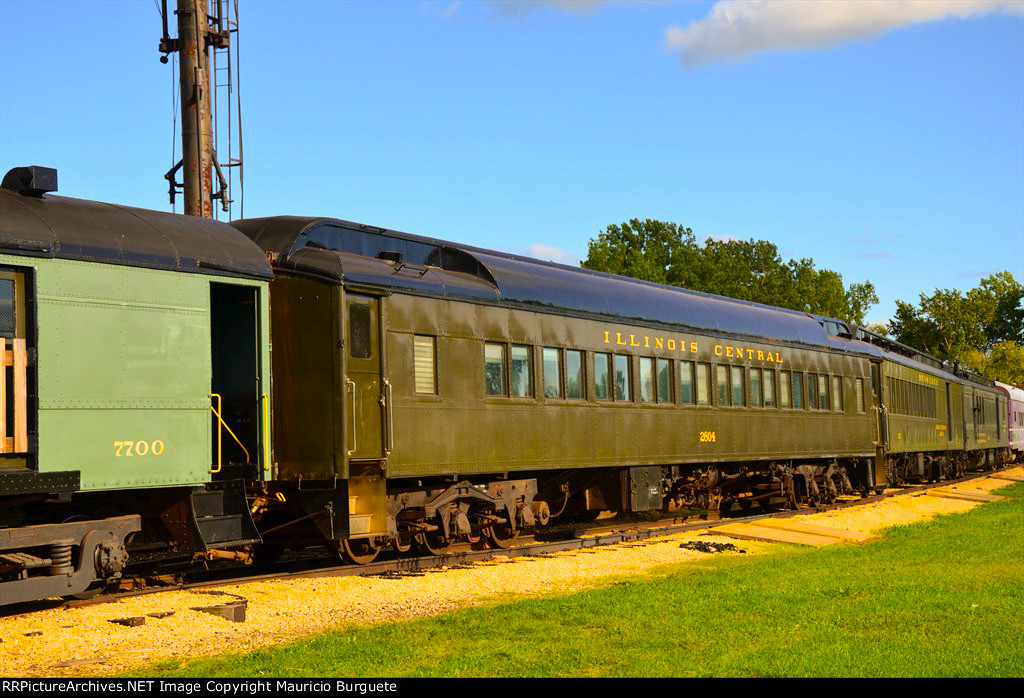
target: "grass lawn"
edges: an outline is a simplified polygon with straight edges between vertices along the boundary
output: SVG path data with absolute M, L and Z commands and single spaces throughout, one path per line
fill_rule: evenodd
M 498 602 L 423 620 L 368 627 L 345 628 L 284 647 L 182 663 L 164 663 L 136 673 L 147 676 L 422 677 L 497 676 L 743 676 L 1024 676 L 1024 484 L 1000 490 L 1010 501 L 982 505 L 965 514 L 939 517 L 931 522 L 890 529 L 879 543 L 814 549 L 784 545 L 768 556 L 721 555 L 704 561 L 663 568 L 659 574 L 623 579 L 592 590 L 559 597 Z

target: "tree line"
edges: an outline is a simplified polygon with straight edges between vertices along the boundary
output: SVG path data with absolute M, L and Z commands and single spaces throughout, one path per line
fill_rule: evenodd
M 880 301 L 870 280 L 844 285 L 842 276 L 835 271 L 816 268 L 812 258 L 783 260 L 775 244 L 762 240 L 707 239 L 701 246 L 690 228 L 672 222 L 632 219 L 621 224 L 610 225 L 589 242 L 587 259 L 580 262 L 583 268 L 836 318 L 862 326 L 868 310 Z M 1024 287 L 1007 271 L 983 279 L 979 287 L 965 293 L 955 290 L 938 290 L 930 296 L 922 293 L 918 305 L 897 301 L 897 315 L 886 325 L 868 327 L 945 361 L 961 363 L 996 381 L 1024 384 Z

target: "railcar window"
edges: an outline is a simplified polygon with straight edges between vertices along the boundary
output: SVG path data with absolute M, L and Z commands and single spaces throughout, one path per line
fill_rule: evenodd
M 693 362 L 687 361 L 680 361 L 680 399 L 683 404 L 693 404 L 695 399 L 693 382 L 694 378 L 693 374 L 694 368 Z
M 780 371 L 779 394 L 779 406 L 782 408 L 790 408 L 790 393 L 792 382 L 792 377 L 790 371 Z
M 829 397 L 829 393 L 828 376 L 822 375 L 817 376 L 818 408 L 822 410 L 830 410 Z
M 555 348 L 543 348 L 544 394 L 546 398 L 561 398 L 563 394 L 562 390 L 561 351 Z
M 749 371 L 750 397 L 750 406 L 755 407 L 762 407 L 762 374 L 761 369 L 755 368 L 751 368 Z
M 810 373 L 807 376 L 807 405 L 809 409 L 818 409 L 817 398 L 817 378 L 816 374 Z
M 710 375 L 710 364 L 698 363 L 696 366 L 696 381 L 697 403 L 701 405 L 711 405 Z
M 858 412 L 862 413 L 866 412 L 864 388 L 864 383 L 863 378 L 857 378 L 855 382 L 855 399 Z
M 717 403 L 720 406 L 727 406 L 731 404 L 730 399 L 730 394 L 728 382 L 728 367 L 717 364 L 716 369 Z
M 745 405 L 744 385 L 744 368 L 737 366 L 732 366 L 731 371 L 732 397 L 732 404 L 735 406 L 741 406 Z
M 764 381 L 763 385 L 764 401 L 764 405 L 767 409 L 775 406 L 774 395 L 775 377 L 775 373 L 774 369 L 764 369 Z
M 603 353 L 594 353 L 594 360 L 595 388 L 595 398 L 598 400 L 611 400 L 611 355 Z
M 832 397 L 834 409 L 838 411 L 844 411 L 842 388 L 842 378 L 839 376 L 832 376 Z
M 16 323 L 15 283 L 13 279 L 6 279 L 0 279 L 0 337 L 9 338 L 14 338 Z
M 505 345 L 488 343 L 485 346 L 485 379 L 487 395 L 498 396 L 506 396 L 505 381 Z
M 532 397 L 531 347 L 522 345 L 513 345 L 510 349 L 510 392 L 512 397 Z
M 632 390 L 632 386 L 630 366 L 630 356 L 616 355 L 614 357 L 615 385 L 615 392 L 614 399 L 617 401 L 631 401 Z
M 649 357 L 641 357 L 639 360 L 639 366 L 640 398 L 642 402 L 651 402 L 655 401 L 655 389 L 654 360 Z
M 350 357 L 360 359 L 370 358 L 371 352 L 371 312 L 369 304 L 357 303 L 350 303 L 349 330 Z
M 585 383 L 583 355 L 583 351 L 573 350 L 566 350 L 567 396 L 570 399 L 584 399 L 584 387 Z
M 657 368 L 658 398 L 659 403 L 674 403 L 672 395 L 672 362 L 668 359 L 657 359 Z
M 422 394 L 436 394 L 435 336 L 414 335 L 414 376 L 415 392 Z
M 792 373 L 792 391 L 793 409 L 803 409 L 803 373 Z

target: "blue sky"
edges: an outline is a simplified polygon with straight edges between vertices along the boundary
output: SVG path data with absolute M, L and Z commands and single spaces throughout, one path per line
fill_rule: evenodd
M 1007 269 L 1024 281 L 1024 1 L 790 2 L 284 2 L 241 0 L 241 83 L 246 170 L 245 215 L 325 215 L 573 263 L 586 256 L 587 242 L 606 226 L 635 217 L 675 221 L 692 228 L 697 236 L 769 239 L 788 257 L 808 257 L 854 281 L 872 280 L 882 301 L 867 317 L 877 323 L 891 318 L 897 299 L 915 301 L 922 290 L 975 287 L 982 276 Z M 160 16 L 154 1 L 80 2 L 0 0 L 0 170 L 31 163 L 59 168 L 61 194 L 170 211 L 163 174 L 181 154 L 173 152 L 172 66 L 159 63 Z

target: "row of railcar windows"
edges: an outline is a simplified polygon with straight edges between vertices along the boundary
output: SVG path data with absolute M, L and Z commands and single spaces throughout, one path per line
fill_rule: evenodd
M 638 357 L 638 369 L 634 377 L 630 355 L 592 352 L 592 363 L 588 364 L 586 351 L 542 346 L 540 386 L 546 399 L 585 401 L 588 396 L 588 387 L 596 401 L 629 403 L 737 406 L 844 411 L 843 379 L 839 376 L 648 357 Z M 486 395 L 494 397 L 534 398 L 533 359 L 534 346 L 488 342 L 484 346 L 484 379 Z M 434 338 L 416 335 L 415 340 L 416 393 L 435 393 Z M 855 410 L 866 412 L 864 379 L 854 378 Z M 586 381 L 587 373 L 592 373 L 593 382 Z
M 889 411 L 896 414 L 931 418 L 935 419 L 937 415 L 937 397 L 938 393 L 936 389 L 890 376 L 887 380 Z

